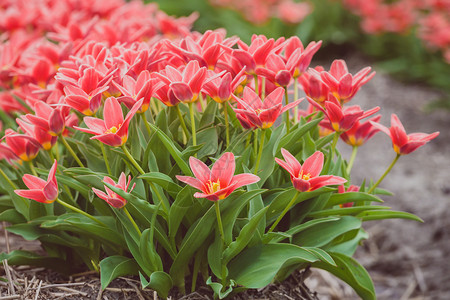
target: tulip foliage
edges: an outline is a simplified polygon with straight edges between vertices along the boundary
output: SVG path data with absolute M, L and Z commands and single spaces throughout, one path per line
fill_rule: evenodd
M 189 19 L 174 19 L 135 2 L 110 7 L 101 12 L 102 18 L 89 18 L 42 28 L 40 38 L 12 29 L 8 41 L 0 45 L 3 53 L 19 40 L 25 43 L 15 59 L 2 69 L 1 119 L 6 128 L 0 142 L 0 220 L 11 223 L 7 230 L 29 240 L 40 240 L 46 256 L 17 249 L 0 255 L 11 264 L 39 265 L 70 274 L 91 269 L 99 272 L 103 289 L 118 276 L 138 275 L 143 288 L 152 288 L 163 298 L 177 290 L 184 294 L 207 284 L 220 299 L 246 289 L 259 288 L 288 277 L 294 270 L 310 268 L 324 269 L 345 281 L 364 299 L 375 299 L 375 291 L 368 273 L 352 256 L 360 242 L 368 237 L 362 226 L 363 222 L 390 218 L 421 219 L 411 214 L 390 210 L 379 196 L 390 194 L 378 186 L 399 158 L 412 152 L 439 134 L 407 134 L 397 117 L 393 116 L 391 129 L 379 124 L 380 116 L 364 119 L 378 111 L 378 107 L 364 111 L 359 106 L 347 104 L 364 84 L 374 76 L 369 67 L 352 76 L 343 60 L 334 61 L 329 72 L 320 67 L 308 69 L 312 57 L 319 49 L 321 41 L 304 47 L 298 37 L 269 39 L 264 36 L 254 36 L 249 46 L 235 37 L 227 38 L 224 31 L 189 32 Z M 387 133 L 392 139 L 394 161 L 376 183 L 353 185 L 351 172 L 357 149 L 379 131 Z M 130 14 L 139 18 L 147 10 L 154 12 L 156 23 L 121 23 L 116 33 L 104 29 L 117 23 L 117 15 Z M 344 158 L 336 147 L 340 137 L 354 149 L 351 159 Z M 300 82 L 309 101 L 299 99 Z M 88 4 L 83 15 L 97 14 Z M 35 68 L 48 70 L 45 79 Z M 51 44 L 46 38 L 60 41 Z M 40 27 L 41 23 L 24 25 Z

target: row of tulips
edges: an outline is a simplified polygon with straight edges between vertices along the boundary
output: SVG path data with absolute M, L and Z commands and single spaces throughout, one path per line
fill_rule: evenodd
M 334 60 L 328 72 L 321 67 L 308 69 L 313 56 L 320 48 L 321 42 L 312 42 L 305 48 L 298 37 L 273 39 L 255 35 L 249 45 L 235 37 L 227 38 L 223 30 L 186 33 L 184 37 L 169 39 L 162 36 L 110 43 L 100 35 L 65 36 L 58 45 L 35 39 L 18 57 L 17 66 L 3 69 L 1 84 L 8 96 L 0 117 L 7 127 L 0 143 L 1 175 L 0 219 L 12 223 L 8 230 L 30 240 L 40 240 L 48 255 L 42 256 L 19 250 L 0 255 L 11 264 L 38 264 L 69 273 L 89 268 L 100 272 L 103 289 L 117 276 L 139 275 L 142 286 L 156 290 L 161 297 L 166 297 L 175 285 L 182 294 L 186 291 L 185 280 L 188 276 L 192 291 L 197 290 L 199 275 L 219 299 L 248 288 L 261 288 L 275 280 L 283 280 L 295 269 L 322 268 L 345 280 L 363 299 L 376 299 L 373 285 L 366 271 L 351 257 L 360 241 L 367 238 L 361 222 L 389 218 L 420 219 L 408 213 L 391 211 L 389 207 L 371 204 L 383 201 L 375 195 L 388 193 L 377 187 L 401 155 L 408 154 L 437 136 L 419 133 L 407 135 L 398 118 L 393 114 L 390 129 L 378 123 L 380 116 L 361 121 L 379 111 L 378 107 L 365 111 L 358 106 L 347 104 L 374 75 L 368 67 L 352 76 L 343 60 Z M 357 148 L 381 129 L 390 136 L 397 155 L 385 174 L 374 184 L 351 185 L 351 171 Z M 350 160 L 346 162 L 336 148 L 339 137 L 356 149 Z M 53 58 L 59 57 L 57 66 L 46 56 L 39 56 L 43 44 Z M 23 69 L 25 58 L 35 62 L 33 69 Z M 308 100 L 299 99 L 299 82 Z M 54 67 L 44 78 L 40 69 Z M 133 9 L 134 2 L 122 6 L 121 10 Z M 12 32 L 3 49 L 16 37 Z M 301 101 L 309 105 L 304 111 L 299 108 Z

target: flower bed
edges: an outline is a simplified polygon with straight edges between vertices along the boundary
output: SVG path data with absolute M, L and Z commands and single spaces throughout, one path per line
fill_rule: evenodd
M 412 214 L 390 210 L 377 195 L 389 193 L 378 186 L 400 157 L 412 152 L 438 135 L 418 133 L 408 135 L 396 115 L 392 115 L 389 129 L 379 123 L 380 116 L 367 117 L 377 113 L 379 106 L 368 110 L 348 104 L 361 87 L 375 75 L 368 66 L 356 74 L 350 74 L 344 61 L 335 59 L 328 72 L 320 67 L 308 69 L 313 56 L 320 48 L 322 42 L 311 42 L 305 48 L 298 37 L 272 39 L 255 35 L 249 45 L 235 37 L 227 38 L 224 31 L 190 32 L 191 18 L 175 19 L 139 2 L 110 2 L 109 6 L 74 4 L 67 0 L 50 5 L 23 6 L 19 3 L 7 5 L 8 14 L 30 16 L 22 19 L 10 17 L 10 26 L 0 50 L 3 56 L 1 116 L 5 133 L 0 144 L 2 201 L 0 219 L 12 223 L 8 230 L 29 240 L 39 240 L 48 256 L 18 250 L 0 255 L 11 264 L 35 264 L 68 273 L 89 269 L 99 271 L 103 289 L 117 276 L 139 275 L 142 287 L 152 288 L 165 298 L 174 286 L 182 293 L 208 284 L 219 299 L 246 289 L 263 287 L 274 281 L 283 280 L 293 271 L 312 267 L 324 269 L 345 281 L 364 299 L 376 299 L 371 278 L 352 256 L 360 242 L 368 237 L 362 226 L 362 222 L 390 218 L 420 219 Z M 351 170 L 358 149 L 380 130 L 392 138 L 394 160 L 380 179 L 357 186 L 351 185 Z M 350 161 L 344 160 L 336 146 L 339 138 L 354 148 Z M 299 99 L 299 82 L 308 100 Z

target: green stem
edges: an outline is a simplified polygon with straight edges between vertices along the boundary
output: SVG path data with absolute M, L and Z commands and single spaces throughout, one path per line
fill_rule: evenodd
M 108 174 L 111 175 L 112 175 L 111 169 L 109 163 L 107 154 L 104 146 L 102 142 L 99 141 L 100 145 L 104 160 L 107 170 Z
M 261 82 L 261 100 L 264 100 L 265 96 L 265 92 L 266 78 L 264 77 L 262 77 Z
M 28 164 L 31 171 L 33 175 L 37 177 L 38 176 L 36 171 L 33 165 L 33 162 L 32 161 L 28 161 Z
M 145 174 L 145 172 L 141 167 L 136 161 L 127 149 L 124 143 L 121 147 L 123 151 L 129 160 L 133 165 L 141 174 Z
M 290 131 L 290 120 L 289 111 L 288 109 L 285 113 L 285 121 L 286 123 L 287 135 Z M 287 87 L 285 87 L 285 105 L 287 105 L 289 104 L 288 91 Z
M 179 120 L 180 120 L 180 123 L 183 130 L 183 143 L 186 144 L 187 142 L 187 136 L 189 136 L 189 131 L 186 126 L 186 124 L 182 115 L 181 111 L 179 107 L 179 105 L 175 105 Z
M 4 172 L 2 168 L 0 168 L 0 173 L 5 179 L 8 183 L 14 190 L 18 189 L 18 188 Z
M 336 146 L 340 135 L 340 132 L 335 132 L 334 134 L 332 143 L 331 148 L 331 160 L 333 160 L 335 153 Z
M 225 123 L 226 131 L 226 146 L 228 149 L 230 141 L 229 126 L 228 115 L 227 106 L 227 102 L 223 103 L 222 104 L 224 112 Z
M 298 79 L 294 79 L 294 99 L 292 100 L 297 101 L 298 99 Z M 298 116 L 299 110 L 298 104 L 294 109 L 294 124 L 297 124 L 299 120 Z
M 140 237 L 142 236 L 142 234 L 138 226 L 135 222 L 134 220 L 127 209 L 126 208 L 124 205 L 123 210 L 127 216 Z
M 260 162 L 262 155 L 264 145 L 265 137 L 265 132 L 262 128 L 261 133 L 261 135 L 259 149 L 257 158 L 255 166 L 254 172 L 255 176 L 258 172 Z
M 161 196 L 155 186 L 152 182 L 149 182 L 149 184 L 152 189 L 155 193 L 159 201 L 159 202 L 163 208 L 164 212 L 165 211 L 168 215 L 169 211 L 164 202 Z
M 254 75 L 255 92 L 259 97 L 259 90 L 258 79 L 258 75 L 254 74 L 253 77 Z
M 59 146 L 57 145 L 59 145 L 57 141 L 54 146 L 55 150 L 56 160 L 59 161 L 60 159 Z
M 77 155 L 72 148 L 67 142 L 63 135 L 62 134 L 59 136 L 64 145 L 71 154 L 80 167 L 83 167 L 84 169 L 84 166 L 80 159 L 79 159 Z
M 102 226 L 107 227 L 107 225 L 91 215 L 63 201 L 58 198 L 55 201 L 69 209 L 81 214 L 85 216 L 94 221 Z
M 347 174 L 350 174 L 352 168 L 357 154 L 358 146 L 353 146 L 352 153 L 346 169 Z
M 223 227 L 221 217 L 219 205 L 219 200 L 215 201 L 215 207 L 217 219 L 217 221 L 223 245 L 225 245 L 225 236 Z
M 258 147 L 257 149 L 258 141 L 258 132 L 259 131 L 255 130 L 253 132 L 253 153 L 254 151 L 255 155 L 257 155 L 257 151 Z
M 379 179 L 367 192 L 368 194 L 372 193 L 375 189 L 382 181 L 391 170 L 396 163 L 400 157 L 402 155 L 398 154 L 396 156 L 389 166 L 385 172 Z
M 141 114 L 142 118 L 144 122 L 144 124 L 149 135 L 150 138 L 152 132 L 151 131 L 151 127 L 150 129 L 149 123 L 146 116 L 145 112 L 144 112 L 142 113 Z
M 268 232 L 269 233 L 273 231 L 284 216 L 289 210 L 291 207 L 295 202 L 300 193 L 298 190 L 292 199 L 279 216 L 270 228 Z
M 196 146 L 197 144 L 196 133 L 195 120 L 194 111 L 194 107 L 192 102 L 189 102 L 189 109 L 191 122 L 192 136 L 193 146 Z

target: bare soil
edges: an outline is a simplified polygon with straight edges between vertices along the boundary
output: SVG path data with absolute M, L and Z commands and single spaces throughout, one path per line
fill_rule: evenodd
M 424 111 L 427 105 L 443 95 L 419 84 L 403 84 L 378 70 L 378 75 L 363 87 L 352 102 L 359 105 L 365 110 L 380 105 L 383 124 L 389 126 L 391 113 L 396 113 L 402 121 L 408 133 L 441 131 L 439 137 L 413 153 L 402 158 L 380 186 L 394 193 L 391 197 L 383 196 L 386 206 L 416 214 L 424 220 L 424 224 L 407 220 L 389 220 L 367 223 L 365 227 L 371 236 L 356 253 L 356 257 L 368 270 L 374 281 L 378 300 L 402 299 L 428 299 L 439 300 L 450 299 L 450 212 L 448 208 L 450 203 L 450 157 L 450 113 L 444 110 Z M 65 278 L 48 270 L 19 267 L 12 268 L 7 266 L 2 269 L 1 277 L 12 278 L 15 285 L 0 280 L 0 299 L 158 299 L 153 291 L 139 289 L 139 282 L 132 278 L 118 278 L 105 291 L 101 291 L 98 276 L 94 274 L 78 274 Z M 350 288 L 326 272 L 312 270 L 312 274 L 302 284 L 305 274 L 297 272 L 282 284 L 272 285 L 257 291 L 250 291 L 235 299 L 359 299 Z M 380 133 L 360 149 L 352 173 L 352 184 L 360 184 L 365 179 L 378 179 L 395 156 L 388 136 Z M 11 250 L 16 249 L 39 250 L 39 244 L 24 241 L 20 238 L 10 235 L 8 239 L 0 237 L 0 251 L 7 251 L 6 241 L 9 241 Z M 365 58 L 354 54 L 345 58 L 352 74 L 370 64 Z M 197 293 L 189 295 L 183 299 L 213 299 L 210 290 L 201 288 Z M 338 146 L 343 156 L 348 159 L 351 151 L 350 147 L 341 142 Z M 176 295 L 171 299 L 182 299 Z

